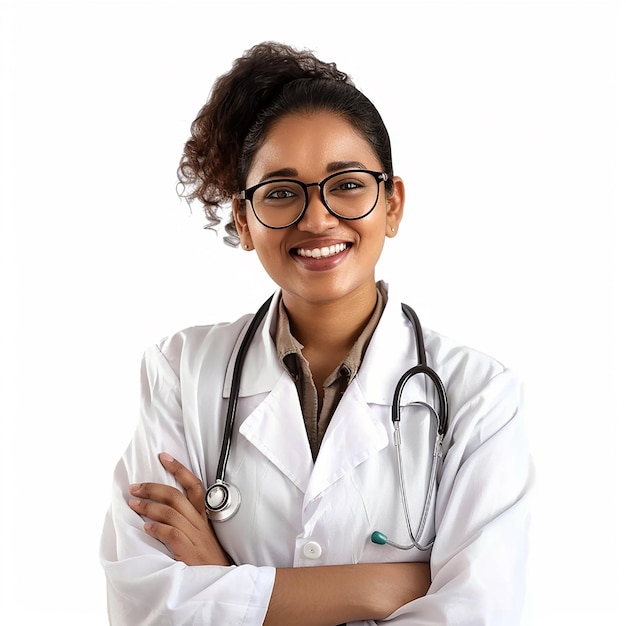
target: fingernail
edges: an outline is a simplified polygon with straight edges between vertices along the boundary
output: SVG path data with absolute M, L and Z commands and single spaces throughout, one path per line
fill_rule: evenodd
M 133 498 L 129 499 L 129 505 L 132 507 L 137 507 L 141 502 L 141 500 Z
M 129 492 L 133 494 L 135 494 L 139 492 L 140 485 L 138 484 L 131 484 L 129 487 Z
M 167 462 L 173 462 L 174 460 L 174 458 L 169 454 L 164 452 L 160 454 L 160 456 L 161 460 Z

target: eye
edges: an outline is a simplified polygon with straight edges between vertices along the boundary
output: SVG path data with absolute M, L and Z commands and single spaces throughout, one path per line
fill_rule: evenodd
M 269 191 L 265 196 L 265 200 L 277 200 L 290 199 L 296 195 L 292 190 L 288 189 L 275 189 Z
M 332 194 L 351 194 L 356 193 L 368 186 L 368 182 L 367 179 L 359 175 L 351 175 L 348 177 L 345 176 L 329 181 L 329 187 L 328 191 Z
M 288 181 L 272 181 L 258 188 L 253 199 L 259 203 L 263 203 L 269 206 L 283 206 L 301 200 L 303 193 L 302 189 L 298 184 Z
M 362 186 L 360 183 L 353 181 L 342 181 L 337 185 L 337 189 L 341 191 L 347 191 L 360 188 Z

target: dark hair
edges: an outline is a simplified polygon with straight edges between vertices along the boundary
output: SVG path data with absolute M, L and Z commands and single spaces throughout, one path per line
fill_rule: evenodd
M 199 112 L 191 127 L 191 136 L 186 142 L 178 170 L 178 178 L 182 188 L 181 195 L 191 202 L 198 199 L 203 205 L 209 229 L 221 223 L 220 213 L 229 206 L 233 196 L 244 187 L 250 165 L 271 126 L 285 114 L 297 112 L 328 111 L 345 117 L 370 144 L 390 178 L 386 184 L 388 193 L 393 187 L 393 172 L 390 141 L 386 128 L 376 108 L 352 83 L 348 75 L 338 70 L 335 64 L 321 61 L 308 51 L 298 51 L 284 44 L 265 42 L 253 47 L 233 63 L 231 71 L 218 78 L 214 84 L 209 99 Z M 236 246 L 239 240 L 232 216 L 225 226 L 227 244 Z

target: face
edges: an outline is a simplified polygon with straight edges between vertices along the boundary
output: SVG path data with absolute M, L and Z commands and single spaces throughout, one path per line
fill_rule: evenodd
M 349 302 L 353 297 L 375 297 L 375 266 L 380 256 L 386 236 L 395 236 L 401 218 L 404 198 L 402 180 L 394 178 L 394 193 L 388 197 L 381 181 L 378 201 L 373 211 L 362 219 L 351 221 L 342 220 L 329 213 L 321 201 L 318 187 L 309 187 L 309 203 L 304 215 L 297 224 L 280 230 L 272 230 L 262 225 L 255 217 L 249 202 L 245 202 L 245 211 L 235 211 L 236 224 L 243 245 L 255 250 L 268 274 L 281 287 L 287 307 L 305 303 Z M 310 114 L 291 114 L 282 118 L 273 126 L 252 162 L 246 183 L 246 188 L 273 178 L 294 178 L 306 183 L 318 182 L 337 171 L 354 168 L 382 171 L 381 164 L 367 141 L 343 117 L 325 112 Z

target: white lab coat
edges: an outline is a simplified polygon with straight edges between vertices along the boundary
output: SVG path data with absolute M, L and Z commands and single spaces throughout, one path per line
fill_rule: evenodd
M 424 328 L 427 359 L 447 386 L 450 412 L 449 430 L 445 438 L 436 499 L 423 539 L 436 530 L 436 541 L 430 552 L 404 551 L 370 542 L 371 532 L 379 530 L 398 543 L 409 544 L 400 498 L 389 406 L 398 377 L 416 363 L 414 334 L 397 301 L 391 295 L 356 377 L 343 396 L 323 440 L 317 461 L 313 464 L 295 386 L 278 361 L 272 337 L 277 297 L 252 343 L 244 364 L 232 449 L 225 478 L 241 489 L 242 507 L 230 521 L 213 524 L 220 542 L 239 566 L 188 566 L 172 559 L 166 547 L 143 532 L 143 520 L 127 506 L 129 483 L 147 481 L 175 484 L 157 459 L 158 452 L 169 452 L 208 484 L 214 482 L 235 355 L 250 316 L 231 323 L 183 330 L 146 351 L 142 365 L 140 418 L 136 434 L 116 469 L 111 507 L 105 522 L 100 553 L 107 579 L 110 622 L 116 626 L 262 624 L 270 598 L 276 568 L 403 560 L 430 561 L 432 584 L 427 595 L 400 608 L 386 620 L 395 625 L 519 625 L 523 602 L 527 546 L 528 494 L 533 474 L 520 411 L 520 383 L 512 373 L 496 361 Z M 434 392 L 420 375 L 408 383 L 403 394 L 402 434 L 403 456 L 413 527 L 417 525 L 423 508 L 435 430 L 428 410 L 410 402 L 434 401 Z

